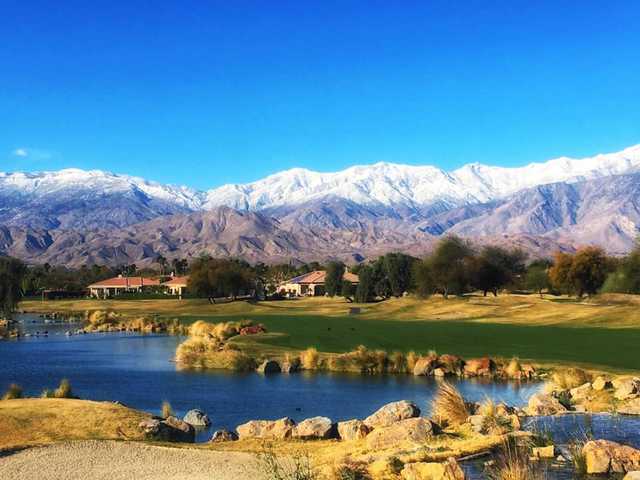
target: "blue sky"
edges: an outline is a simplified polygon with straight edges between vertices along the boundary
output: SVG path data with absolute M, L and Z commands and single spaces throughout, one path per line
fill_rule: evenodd
M 475 161 L 499 165 L 518 165 L 562 155 L 581 156 L 620 149 L 640 142 L 640 3 L 631 1 L 462 1 L 290 1 L 158 2 L 2 0 L 0 14 L 0 171 L 59 169 L 65 167 L 94 168 L 138 175 L 158 181 L 207 188 L 230 182 L 247 182 L 295 165 L 329 172 L 352 165 L 385 161 L 414 164 L 434 164 L 448 170 Z

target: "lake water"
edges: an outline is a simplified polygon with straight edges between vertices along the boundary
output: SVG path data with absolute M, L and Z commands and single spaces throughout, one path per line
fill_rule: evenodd
M 365 417 L 386 403 L 404 399 L 414 401 L 426 415 L 438 384 L 436 379 L 406 375 L 370 376 L 324 373 L 263 376 L 255 373 L 241 374 L 218 371 L 178 371 L 172 359 L 181 337 L 117 333 L 65 336 L 65 330 L 73 330 L 74 326 L 46 324 L 37 316 L 23 314 L 20 318 L 24 332 L 48 331 L 48 335 L 0 342 L 0 389 L 4 390 L 10 383 L 19 383 L 28 395 L 39 395 L 44 388 L 54 388 L 63 377 L 69 379 L 76 395 L 84 399 L 119 401 L 129 406 L 158 414 L 163 401 L 168 400 L 180 417 L 189 409 L 199 408 L 207 412 L 213 422 L 212 429 L 232 428 L 251 419 L 274 419 L 288 416 L 297 421 L 317 415 L 327 416 L 336 421 Z M 592 431 L 596 438 L 607 438 L 640 447 L 640 420 L 628 417 L 591 416 L 570 416 L 551 419 L 537 419 L 538 429 L 551 429 L 559 442 L 566 441 L 576 431 Z M 482 401 L 487 397 L 518 406 L 525 404 L 528 398 L 541 387 L 535 383 L 492 382 L 477 380 L 454 380 L 467 400 Z M 467 464 L 471 478 L 478 478 L 479 463 Z M 211 430 L 198 434 L 198 441 L 208 440 Z M 553 478 L 572 478 L 559 470 L 554 473 Z

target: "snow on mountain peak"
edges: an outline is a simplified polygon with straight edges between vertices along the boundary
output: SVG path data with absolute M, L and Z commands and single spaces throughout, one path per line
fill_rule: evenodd
M 450 206 L 490 201 L 533 186 L 559 182 L 571 182 L 640 171 L 640 145 L 635 145 L 616 153 L 600 154 L 584 159 L 561 157 L 542 163 L 533 163 L 519 168 L 510 168 L 471 163 L 450 172 L 428 165 L 419 166 L 380 162 L 369 165 L 356 165 L 341 171 L 324 173 L 302 168 L 294 168 L 273 174 L 257 181 L 245 184 L 229 184 L 204 192 L 185 187 L 166 185 L 136 177 L 97 170 L 89 171 L 73 168 L 56 171 L 29 173 L 0 173 L 0 194 L 43 196 L 54 194 L 71 198 L 79 194 L 112 193 L 139 194 L 192 210 L 205 210 L 220 206 L 249 210 L 259 210 L 264 208 L 298 204 L 329 196 L 345 199 L 364 205 L 393 205 L 416 206 L 442 202 Z

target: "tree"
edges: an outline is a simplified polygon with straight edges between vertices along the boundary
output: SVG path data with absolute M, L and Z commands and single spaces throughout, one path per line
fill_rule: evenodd
M 566 293 L 568 294 L 573 292 L 573 288 L 569 278 L 569 272 L 571 268 L 573 260 L 571 255 L 559 251 L 554 255 L 553 264 L 549 270 L 548 275 L 552 286 L 561 293 Z
M 590 296 L 596 293 L 602 286 L 608 274 L 611 270 L 611 263 L 602 249 L 598 247 L 589 246 L 578 250 L 572 260 L 568 275 L 568 280 L 574 291 L 581 297 L 585 294 Z
M 509 284 L 513 283 L 516 278 L 525 271 L 524 262 L 526 255 L 521 249 L 508 250 L 497 246 L 487 246 L 482 249 L 480 255 L 474 260 L 473 285 L 482 291 L 485 297 L 490 290 L 496 297 L 499 289 L 504 287 Z
M 539 265 L 532 265 L 527 269 L 525 284 L 528 289 L 539 293 L 539 294 L 542 299 L 542 291 L 549 288 L 549 278 L 546 267 Z
M 367 265 L 368 266 L 362 266 L 359 270 L 359 282 L 355 294 L 355 301 L 358 303 L 365 303 L 373 301 L 374 297 L 374 273 L 372 267 Z
M 0 313 L 3 317 L 10 318 L 14 312 L 23 295 L 22 286 L 22 282 L 26 271 L 26 267 L 20 260 L 12 258 L 5 257 L 0 259 Z
M 425 298 L 431 296 L 436 290 L 435 282 L 433 278 L 433 273 L 430 267 L 428 260 L 424 260 L 422 261 L 416 262 L 413 268 L 413 274 L 414 284 L 417 294 L 421 297 Z
M 167 266 L 168 266 L 168 262 L 166 258 L 160 254 L 156 257 L 156 263 L 159 264 L 160 268 L 160 273 L 161 275 L 165 275 Z
M 351 281 L 347 280 L 343 280 L 341 290 L 341 296 L 348 300 L 352 300 L 352 298 L 355 292 L 355 289 Z
M 446 299 L 449 294 L 459 295 L 464 293 L 470 282 L 469 270 L 471 259 L 472 261 L 473 252 L 469 243 L 456 236 L 450 236 L 441 240 L 436 247 L 433 253 L 426 259 L 427 267 L 430 272 L 430 281 L 432 281 L 436 289 L 440 291 Z
M 325 285 L 325 290 L 327 294 L 331 297 L 336 296 L 341 289 L 341 286 L 345 270 L 345 265 L 341 262 L 337 262 L 333 261 L 328 263 L 326 268 Z
M 628 256 L 623 259 L 617 267 L 615 271 L 608 276 L 603 287 L 603 291 L 611 292 L 637 294 L 640 293 L 640 238 L 635 247 Z
M 188 289 L 198 296 L 207 297 L 212 301 L 217 297 L 230 297 L 234 299 L 243 292 L 255 291 L 255 276 L 248 264 L 238 260 L 216 259 L 206 256 L 196 260 L 192 266 L 191 273 L 188 283 Z
M 410 288 L 413 262 L 417 259 L 401 253 L 390 253 L 385 255 L 381 258 L 382 268 L 392 295 L 399 297 Z

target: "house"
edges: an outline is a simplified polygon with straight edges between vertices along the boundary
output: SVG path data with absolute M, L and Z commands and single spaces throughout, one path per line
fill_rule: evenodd
M 111 297 L 119 295 L 123 293 L 140 293 L 152 287 L 156 287 L 160 286 L 160 280 L 141 277 L 127 277 L 120 275 L 119 276 L 105 280 L 97 282 L 88 286 L 88 288 L 92 297 L 105 299 Z
M 321 296 L 325 294 L 325 285 L 326 271 L 317 270 L 293 278 L 284 282 L 278 286 L 278 292 L 283 295 L 294 296 Z M 360 282 L 358 276 L 349 272 L 345 272 L 342 279 L 356 285 Z
M 166 288 L 167 293 L 171 295 L 175 295 L 181 297 L 186 293 L 189 276 L 175 276 L 169 280 L 162 283 L 162 286 Z

